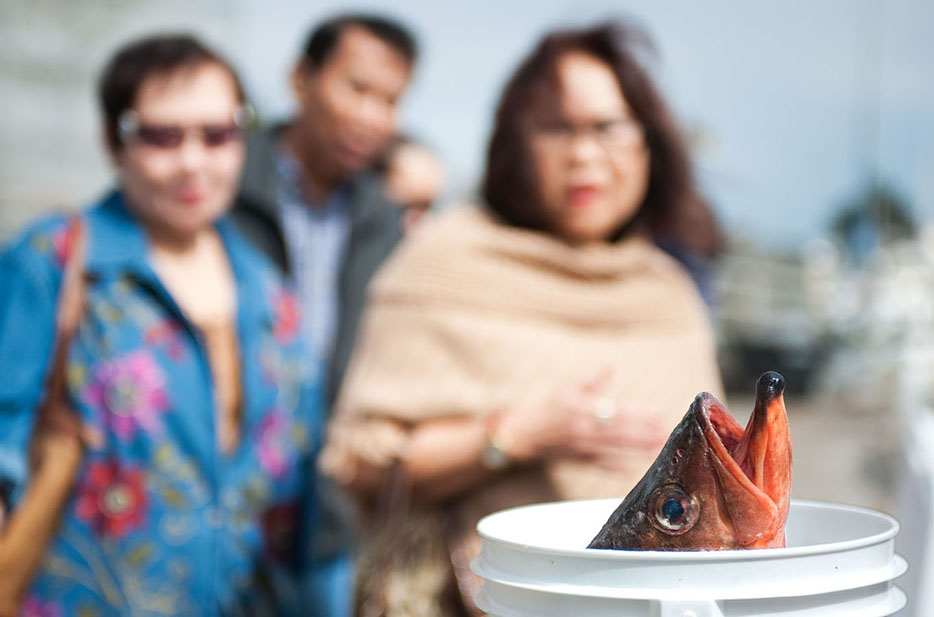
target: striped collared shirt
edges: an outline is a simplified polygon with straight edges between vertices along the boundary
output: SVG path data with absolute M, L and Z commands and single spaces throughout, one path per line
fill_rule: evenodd
M 349 233 L 348 189 L 346 185 L 337 189 L 319 203 L 309 204 L 301 183 L 302 172 L 299 161 L 283 148 L 279 152 L 276 160 L 279 176 L 279 216 L 286 243 L 294 285 L 303 309 L 302 321 L 303 335 L 306 342 L 322 358 L 329 358 L 335 337 L 339 308 L 338 286 L 340 269 Z

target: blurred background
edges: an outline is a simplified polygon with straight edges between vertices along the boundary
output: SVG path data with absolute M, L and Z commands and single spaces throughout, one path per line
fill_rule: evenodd
M 616 15 L 640 20 L 654 36 L 659 53 L 647 60 L 690 139 L 701 182 L 727 237 L 727 251 L 717 260 L 710 296 L 732 408 L 738 417 L 750 413 L 755 379 L 765 369 L 779 370 L 787 377 L 796 462 L 794 496 L 857 504 L 895 512 L 919 489 L 913 484 L 911 452 L 920 425 L 933 422 L 934 374 L 934 47 L 934 4 L 928 0 L 787 0 L 782 3 L 585 1 L 540 0 L 533 5 L 486 0 L 463 3 L 397 0 L 390 5 L 362 2 L 352 5 L 393 14 L 413 27 L 423 47 L 414 85 L 403 104 L 404 130 L 439 151 L 447 169 L 446 203 L 470 198 L 478 181 L 495 99 L 510 70 L 542 31 L 562 24 L 577 25 Z M 116 46 L 141 34 L 168 29 L 193 31 L 227 54 L 242 73 L 261 118 L 270 119 L 290 112 L 288 73 L 309 28 L 320 18 L 350 7 L 335 1 L 185 0 L 0 0 L 0 143 L 0 241 L 43 212 L 74 208 L 95 198 L 112 174 L 100 144 L 93 90 L 98 71 Z

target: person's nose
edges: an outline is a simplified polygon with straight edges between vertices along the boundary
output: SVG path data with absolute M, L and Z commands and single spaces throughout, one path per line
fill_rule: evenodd
M 200 135 L 187 135 L 179 147 L 178 154 L 179 167 L 186 172 L 194 172 L 200 170 L 203 166 L 206 160 L 207 154 L 207 149 Z
M 597 159 L 604 154 L 604 149 L 596 133 L 591 128 L 578 128 L 573 134 L 568 144 L 569 154 L 569 159 L 575 163 L 586 163 Z
M 395 107 L 378 96 L 366 96 L 361 102 L 358 112 L 358 122 L 369 131 L 380 133 L 393 131 L 395 121 Z

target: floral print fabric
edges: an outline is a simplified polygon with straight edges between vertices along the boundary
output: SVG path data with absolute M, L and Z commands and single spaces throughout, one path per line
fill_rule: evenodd
M 84 215 L 89 242 L 85 268 L 89 278 L 86 310 L 68 354 L 67 371 L 71 403 L 87 427 L 101 436 L 101 445 L 87 450 L 58 535 L 48 547 L 44 564 L 21 610 L 23 616 L 188 615 L 286 613 L 288 608 L 272 590 L 299 589 L 311 566 L 303 559 L 317 524 L 312 461 L 320 444 L 322 419 L 318 391 L 320 376 L 299 341 L 296 302 L 264 260 L 250 248 L 226 220 L 217 224 L 237 283 L 237 325 L 243 394 L 241 441 L 235 452 L 223 454 L 216 442 L 214 399 L 206 350 L 196 329 L 186 319 L 149 266 L 146 238 L 116 192 Z M 67 221 L 59 217 L 37 224 L 0 255 L 0 424 L 0 478 L 13 483 L 14 501 L 28 481 L 25 458 L 52 341 L 56 298 L 70 243 Z M 314 598 L 299 598 L 293 609 L 314 604 Z
M 136 350 L 124 356 L 101 362 L 94 367 L 94 373 L 82 398 L 99 413 L 99 420 L 102 425 L 109 425 L 115 435 L 125 441 L 131 439 L 138 429 L 150 434 L 156 434 L 162 430 L 160 415 L 167 410 L 166 378 L 153 356 L 144 350 Z

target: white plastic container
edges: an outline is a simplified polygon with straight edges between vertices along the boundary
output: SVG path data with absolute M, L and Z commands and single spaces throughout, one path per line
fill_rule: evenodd
M 585 548 L 619 503 L 618 498 L 540 504 L 507 510 L 485 517 L 477 526 L 483 541 L 482 555 L 472 562 L 472 570 L 486 582 L 474 597 L 478 607 L 495 617 L 627 617 L 746 617 L 772 615 L 787 617 L 880 617 L 890 615 L 905 605 L 905 595 L 892 581 L 907 570 L 907 562 L 893 551 L 899 523 L 890 516 L 862 508 L 793 500 L 786 528 L 786 549 L 681 552 L 596 550 Z

